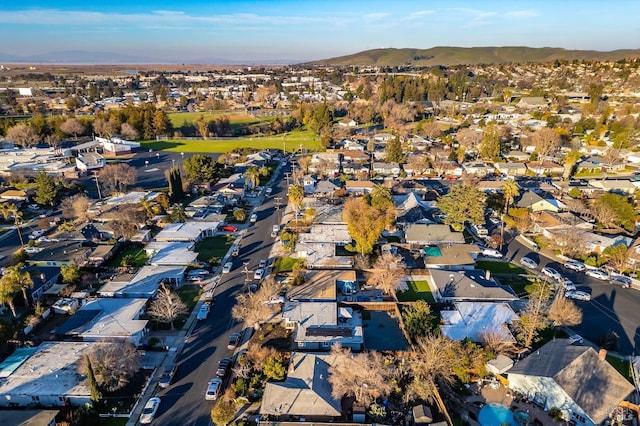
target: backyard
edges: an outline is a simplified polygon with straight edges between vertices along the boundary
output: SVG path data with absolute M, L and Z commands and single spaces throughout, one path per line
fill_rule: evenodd
M 151 149 L 155 151 L 186 152 L 217 153 L 225 153 L 237 148 L 270 149 L 283 149 L 283 141 L 290 152 L 299 150 L 301 146 L 308 151 L 318 151 L 323 149 L 321 142 L 313 132 L 306 130 L 294 130 L 285 135 L 243 137 L 239 137 L 219 139 L 173 140 L 153 140 L 141 142 L 141 147 L 146 150 Z
M 294 258 L 288 257 L 279 257 L 274 260 L 272 268 L 272 273 L 287 272 L 292 272 L 296 264 L 300 263 L 301 259 Z
M 196 244 L 195 250 L 198 254 L 198 260 L 201 261 L 210 263 L 213 265 L 218 265 L 227 252 L 229 248 L 233 243 L 234 237 L 226 235 L 217 236 L 206 238 Z
M 397 299 L 402 302 L 409 301 L 425 300 L 428 303 L 436 303 L 427 281 L 407 281 L 408 289 L 404 291 L 397 292 Z
M 146 263 L 148 259 L 146 253 L 144 249 L 139 247 L 127 247 L 119 251 L 118 255 L 108 262 L 107 266 L 112 267 L 120 267 L 129 266 L 142 267 Z

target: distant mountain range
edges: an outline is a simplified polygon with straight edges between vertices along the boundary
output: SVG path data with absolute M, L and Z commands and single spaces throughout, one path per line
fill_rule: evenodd
M 221 58 L 196 58 L 188 60 L 179 60 L 171 58 L 159 58 L 131 55 L 109 52 L 99 52 L 75 50 L 42 53 L 34 55 L 24 56 L 8 54 L 0 52 L 0 63 L 31 64 L 39 64 L 62 65 L 67 64 L 90 65 L 133 64 L 196 64 L 227 65 L 248 65 L 265 64 L 274 65 L 289 64 L 297 62 L 296 60 L 276 60 L 270 61 L 233 60 Z
M 398 48 L 388 48 L 368 50 L 350 55 L 303 63 L 298 65 L 320 65 L 343 66 L 349 65 L 370 66 L 398 66 L 407 65 L 416 66 L 494 64 L 499 63 L 548 62 L 558 59 L 573 60 L 617 60 L 625 58 L 640 58 L 640 49 L 630 50 L 618 50 L 606 52 L 590 50 L 568 50 L 560 48 L 536 48 L 513 46 L 515 47 L 473 47 L 469 48 L 455 47 L 436 47 L 428 49 Z

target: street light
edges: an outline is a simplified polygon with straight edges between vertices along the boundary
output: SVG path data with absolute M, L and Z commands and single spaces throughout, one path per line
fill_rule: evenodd
M 145 160 L 145 168 L 147 168 L 149 163 L 149 160 Z
M 159 161 L 160 154 L 158 153 L 156 153 L 156 157 Z

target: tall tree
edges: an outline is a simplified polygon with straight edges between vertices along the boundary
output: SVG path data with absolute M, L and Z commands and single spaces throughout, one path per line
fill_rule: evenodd
M 99 178 L 105 191 L 112 193 L 118 191 L 123 193 L 127 186 L 134 184 L 136 181 L 136 170 L 127 164 L 121 163 L 110 164 L 103 168 L 99 175 Z
M 72 117 L 73 118 L 69 118 L 60 124 L 59 128 L 63 133 L 67 135 L 72 135 L 77 141 L 78 136 L 84 133 L 85 129 L 84 125 L 77 119 Z
M 582 158 L 582 154 L 577 151 L 573 150 L 566 154 L 564 161 L 564 165 L 563 178 L 567 179 L 571 176 L 573 169 L 574 165 Z
M 94 402 L 98 402 L 102 397 L 100 392 L 98 386 L 90 359 L 88 355 L 86 355 L 84 361 L 86 368 L 86 372 L 88 384 L 90 391 L 90 399 Z
M 35 179 L 35 195 L 34 199 L 37 203 L 41 205 L 50 207 L 54 205 L 56 200 L 57 194 L 57 187 L 56 183 L 52 177 L 44 171 L 39 171 Z
M 616 270 L 621 273 L 625 271 L 628 267 L 629 254 L 629 250 L 626 245 L 623 243 L 613 246 L 609 246 L 604 249 L 603 254 L 608 260 L 609 264 Z
M 539 155 L 539 161 L 544 161 L 545 157 L 556 151 L 560 145 L 560 137 L 558 133 L 553 129 L 549 128 L 542 128 L 542 129 L 535 131 L 532 136 L 532 144 L 536 147 L 536 151 Z
M 17 282 L 8 274 L 4 274 L 0 280 L 0 303 L 4 303 L 8 305 L 12 313 L 13 317 L 16 317 L 16 312 L 14 302 L 15 297 L 21 290 Z
M 14 226 L 18 234 L 21 245 L 21 247 L 24 247 L 24 242 L 22 234 L 21 228 L 23 213 L 22 211 L 18 210 L 17 206 L 13 205 L 10 210 L 11 214 L 12 215 L 14 219 Z
M 405 266 L 401 256 L 389 253 L 385 253 L 377 257 L 366 283 L 381 290 L 385 293 L 391 295 L 397 302 L 396 289 L 406 275 Z
M 529 295 L 529 299 L 525 308 L 521 313 L 519 321 L 514 324 L 516 329 L 518 338 L 520 339 L 525 347 L 529 348 L 538 336 L 540 331 L 544 329 L 548 326 L 548 305 L 553 293 L 553 289 L 552 285 L 545 281 L 537 280 L 530 286 Z
M 185 171 L 188 177 L 195 182 L 200 183 L 210 182 L 216 179 L 216 165 L 212 157 L 201 154 L 195 154 L 184 161 L 184 165 Z
M 160 288 L 156 297 L 147 311 L 150 317 L 159 322 L 170 324 L 171 330 L 174 330 L 174 321 L 182 315 L 185 315 L 188 311 L 186 304 L 174 293 L 168 287 L 163 285 Z
M 34 128 L 30 126 L 23 124 L 18 124 L 8 129 L 6 136 L 8 140 L 9 140 L 22 147 L 27 147 L 35 144 L 41 140 L 40 136 Z
M 493 125 L 491 125 L 485 130 L 480 149 L 480 154 L 481 158 L 488 160 L 492 160 L 499 157 L 501 149 L 500 139 L 500 135 L 498 129 Z
M 385 213 L 371 206 L 362 198 L 349 199 L 345 204 L 343 211 L 343 219 L 347 224 L 349 233 L 356 243 L 356 251 L 363 255 L 372 253 L 375 244 L 385 228 L 386 222 L 386 217 Z
M 403 325 L 406 332 L 411 339 L 414 340 L 420 337 L 425 336 L 433 331 L 433 321 L 434 317 L 428 303 L 422 300 L 419 300 L 408 306 L 405 306 L 402 312 Z
M 448 194 L 440 198 L 437 203 L 438 208 L 446 215 L 445 223 L 450 224 L 455 231 L 462 231 L 466 220 L 472 224 L 479 224 L 484 222 L 484 213 L 483 208 L 484 204 L 485 194 L 474 186 L 463 184 L 458 184 L 453 186 Z
M 289 189 L 289 200 L 294 207 L 297 212 L 303 207 L 304 195 L 304 189 L 301 185 L 292 185 Z
M 87 374 L 89 364 L 92 368 L 98 386 L 108 392 L 112 392 L 120 389 L 127 385 L 132 377 L 140 369 L 140 356 L 134 346 L 130 343 L 103 341 L 93 347 L 88 354 L 86 359 L 79 365 L 79 369 L 82 374 Z
M 236 304 L 232 307 L 231 314 L 233 318 L 246 324 L 247 326 L 256 328 L 261 324 L 266 321 L 276 313 L 275 309 L 268 304 L 278 293 L 280 289 L 278 285 L 272 279 L 267 280 L 259 287 L 257 292 L 249 292 L 240 294 L 236 298 Z
M 70 263 L 70 264 L 62 266 L 60 271 L 62 278 L 63 283 L 67 284 L 71 284 L 79 281 L 81 274 L 80 269 L 78 265 L 74 263 Z
M 508 179 L 501 187 L 502 192 L 504 196 L 505 202 L 504 211 L 505 213 L 509 211 L 509 206 L 513 203 L 515 198 L 519 196 L 519 187 L 517 183 L 512 179 Z
M 548 318 L 554 327 L 563 326 L 576 326 L 582 323 L 582 311 L 573 301 L 565 297 L 558 295 L 550 306 L 548 313 Z
M 385 151 L 385 161 L 390 162 L 399 163 L 403 162 L 404 158 L 401 142 L 399 137 L 397 135 L 388 142 Z
M 244 173 L 245 180 L 245 184 L 250 188 L 254 188 L 259 185 L 260 179 L 260 172 L 257 166 L 249 166 Z

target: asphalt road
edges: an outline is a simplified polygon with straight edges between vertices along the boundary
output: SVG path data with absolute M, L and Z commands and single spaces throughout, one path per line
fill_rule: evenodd
M 571 327 L 576 333 L 596 344 L 606 334 L 611 331 L 616 333 L 619 337 L 616 350 L 625 355 L 640 355 L 640 295 L 640 291 L 631 288 L 627 289 L 587 276 L 582 272 L 577 272 L 567 269 L 560 263 L 532 251 L 514 239 L 509 245 L 507 253 L 507 258 L 517 264 L 522 257 L 527 256 L 538 262 L 539 266 L 534 270 L 538 272 L 547 265 L 553 268 L 574 282 L 578 290 L 585 291 L 591 295 L 591 301 L 574 301 L 583 311 L 583 320 L 580 325 Z
M 254 210 L 258 215 L 258 221 L 253 225 L 249 225 L 244 232 L 239 257 L 232 258 L 234 265 L 232 271 L 223 275 L 214 292 L 216 301 L 207 320 L 199 321 L 178 358 L 178 371 L 171 385 L 157 394 L 163 400 L 154 421 L 155 425 L 178 426 L 211 426 L 210 412 L 214 405 L 214 401 L 207 401 L 203 398 L 209 381 L 214 378 L 219 359 L 232 356 L 232 351 L 227 349 L 228 337 L 232 332 L 241 331 L 244 326 L 232 320 L 230 312 L 237 294 L 247 291 L 243 262 L 248 262 L 247 268 L 251 271 L 255 271 L 260 261 L 268 258 L 274 239 L 270 237 L 272 225 L 277 222 L 274 197 L 281 197 L 286 200 L 286 183 L 282 183 L 284 171 L 281 167 L 273 188 L 273 194 Z M 228 378 L 225 383 L 225 389 L 229 386 Z M 245 332 L 244 341 L 249 336 Z

